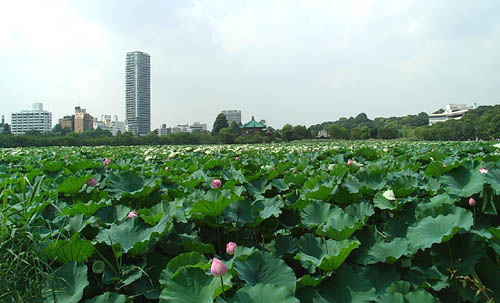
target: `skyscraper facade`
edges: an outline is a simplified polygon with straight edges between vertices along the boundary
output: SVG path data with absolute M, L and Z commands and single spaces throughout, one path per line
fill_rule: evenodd
M 136 135 L 147 135 L 151 130 L 151 108 L 150 85 L 150 55 L 143 52 L 136 51 L 132 52 L 128 52 L 126 58 L 126 130 Z
M 224 110 L 221 112 L 225 115 L 228 122 L 228 125 L 231 126 L 232 122 L 234 122 L 239 125 L 241 124 L 241 111 L 239 110 Z

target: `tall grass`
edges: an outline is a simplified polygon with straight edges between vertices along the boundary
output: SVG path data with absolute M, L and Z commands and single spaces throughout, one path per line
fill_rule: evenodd
M 44 261 L 41 246 L 43 240 L 39 231 L 41 226 L 40 214 L 45 204 L 39 202 L 42 197 L 39 191 L 43 178 L 37 178 L 33 185 L 26 177 L 22 181 L 4 180 L 2 185 L 3 189 L 0 193 L 0 302 L 42 302 L 42 290 L 49 275 L 49 267 Z M 24 189 L 24 194 L 15 194 L 20 189 Z

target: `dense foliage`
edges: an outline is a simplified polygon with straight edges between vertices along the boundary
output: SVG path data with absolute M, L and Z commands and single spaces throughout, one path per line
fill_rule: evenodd
M 283 145 L 185 146 L 142 147 L 22 148 L 0 150 L 0 257 L 0 298 L 6 302 L 136 302 L 350 302 L 500 302 L 500 222 L 497 212 L 500 201 L 500 146 L 489 143 L 357 143 Z M 212 257 L 220 259 L 227 268 L 213 268 Z M 237 244 L 234 254 L 225 248 L 230 241 Z M 223 274 L 222 278 L 212 276 L 210 272 Z M 32 283 L 26 283 L 28 274 L 33 277 Z
M 493 106 L 481 106 L 474 110 L 467 112 L 461 120 L 452 120 L 428 126 L 429 120 L 428 115 L 423 112 L 417 115 L 408 115 L 403 117 L 377 118 L 371 121 L 363 112 L 355 117 L 345 118 L 341 118 L 337 121 L 333 122 L 326 122 L 311 126 L 310 129 L 317 132 L 323 129 L 327 130 L 330 138 L 337 139 L 389 139 L 404 138 L 414 140 L 447 141 L 464 141 L 480 139 L 483 140 L 491 140 L 500 138 L 500 105 Z

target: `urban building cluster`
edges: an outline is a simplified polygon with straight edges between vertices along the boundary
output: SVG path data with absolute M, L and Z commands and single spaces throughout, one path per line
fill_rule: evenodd
M 158 133 L 159 136 L 165 136 L 171 134 L 183 132 L 187 133 L 187 132 L 191 133 L 198 132 L 206 132 L 207 130 L 207 124 L 202 124 L 199 122 L 195 122 L 191 125 L 187 124 L 176 125 L 178 126 L 172 127 L 167 127 L 166 124 L 162 124 L 161 128 L 159 128 Z
M 115 136 L 119 133 L 129 132 L 135 135 L 143 136 L 151 133 L 151 59 L 148 53 L 137 51 L 126 53 L 125 72 L 125 121 L 119 121 L 117 115 L 101 115 L 100 119 L 93 116 L 80 106 L 76 106 L 73 114 L 63 116 L 57 121 L 62 128 L 70 132 L 81 133 L 92 130 L 100 129 L 109 131 Z M 8 131 L 16 135 L 21 135 L 31 130 L 35 130 L 44 133 L 52 130 L 52 113 L 43 109 L 43 103 L 34 103 L 32 109 L 12 114 L 10 130 L 3 117 L 0 126 L 0 133 Z M 229 127 L 234 122 L 247 133 L 266 128 L 264 120 L 257 122 L 253 119 L 246 124 L 242 124 L 241 110 L 223 110 L 222 112 L 226 117 Z M 207 125 L 199 122 L 195 122 L 190 125 L 186 124 L 169 127 L 164 123 L 155 133 L 161 136 L 183 132 L 208 132 Z

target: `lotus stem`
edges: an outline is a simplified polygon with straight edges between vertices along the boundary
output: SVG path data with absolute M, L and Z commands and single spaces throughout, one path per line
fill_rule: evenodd
M 225 299 L 224 289 L 223 278 L 221 275 L 220 277 L 222 289 L 222 297 Z

